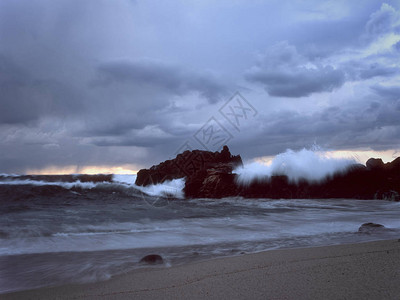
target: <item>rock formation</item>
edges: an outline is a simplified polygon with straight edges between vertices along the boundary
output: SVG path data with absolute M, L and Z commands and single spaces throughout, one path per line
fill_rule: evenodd
M 139 170 L 135 184 L 144 186 L 178 178 L 186 178 L 184 191 L 187 198 L 218 198 L 239 196 L 249 198 L 298 198 L 339 198 L 362 199 L 379 199 L 395 201 L 400 201 L 400 157 L 386 164 L 380 159 L 372 158 L 367 161 L 366 166 L 359 164 L 350 165 L 345 172 L 339 172 L 319 182 L 310 182 L 304 179 L 297 182 L 290 182 L 286 175 L 278 175 L 256 180 L 248 185 L 237 185 L 235 176 L 232 172 L 235 167 L 242 165 L 241 155 L 233 156 L 226 145 L 221 152 L 213 152 L 197 150 L 184 152 L 173 159 L 147 169 Z
M 360 226 L 358 230 L 358 233 L 367 234 L 380 233 L 385 232 L 389 232 L 393 230 L 387 228 L 383 225 L 369 222 L 370 223 L 365 223 Z
M 155 265 L 159 264 L 163 264 L 164 262 L 163 258 L 160 255 L 156 254 L 149 254 L 151 255 L 147 255 L 140 260 L 139 263 L 144 264 Z
M 214 152 L 198 150 L 189 151 L 189 150 L 177 155 L 175 159 L 169 160 L 154 166 L 149 169 L 143 169 L 138 172 L 136 181 L 135 183 L 140 186 L 146 186 L 150 184 L 154 184 L 161 183 L 165 181 L 180 178 L 186 178 L 184 191 L 187 198 L 211 197 L 218 198 L 237 195 L 238 189 L 234 180 L 235 175 L 231 173 L 235 167 L 243 165 L 240 155 L 235 156 L 231 154 L 228 147 L 224 146 L 221 152 Z
M 239 193 L 240 196 L 247 197 L 272 198 L 339 198 L 362 199 L 378 199 L 396 201 L 400 201 L 400 157 L 389 163 L 384 164 L 380 159 L 371 159 L 367 161 L 367 167 L 359 164 L 350 165 L 345 172 L 340 172 L 319 182 L 309 182 L 305 180 L 301 180 L 296 183 L 291 183 L 286 176 L 273 176 L 262 181 L 256 181 L 247 186 L 243 186 Z

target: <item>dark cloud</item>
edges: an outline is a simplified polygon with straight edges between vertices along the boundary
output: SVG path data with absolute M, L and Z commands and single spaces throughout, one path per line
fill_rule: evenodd
M 245 76 L 248 81 L 262 83 L 270 96 L 287 97 L 304 97 L 314 93 L 325 92 L 330 92 L 343 85 L 345 78 L 344 73 L 340 70 L 335 70 L 331 65 L 324 66 L 318 63 L 312 64 L 297 52 L 296 48 L 286 42 L 277 44 L 272 47 L 263 55 L 259 64 L 246 72 Z
M 383 4 L 377 12 L 371 14 L 363 27 L 358 19 L 356 31 L 349 28 L 349 32 L 356 32 L 360 35 L 354 39 L 353 44 L 347 43 L 352 48 L 338 51 L 333 48 L 327 52 L 322 49 L 329 44 L 316 35 L 316 39 L 321 46 L 312 42 L 308 47 L 302 43 L 297 46 L 284 42 L 280 42 L 269 47 L 263 54 L 259 56 L 257 64 L 245 72 L 245 77 L 248 81 L 262 84 L 269 95 L 280 97 L 304 97 L 323 92 L 332 92 L 343 86 L 346 81 L 363 81 L 378 77 L 394 78 L 400 74 L 400 68 L 391 62 L 398 59 L 398 54 L 389 50 L 379 49 L 379 38 L 387 38 L 389 34 L 398 32 L 400 24 L 400 12 L 388 4 Z M 340 40 L 341 36 L 321 27 L 316 32 L 322 31 L 327 36 L 332 33 L 331 41 Z M 363 54 L 363 48 L 371 47 L 371 53 L 367 55 Z M 361 29 L 365 30 L 368 36 L 367 43 Z M 346 26 L 347 22 L 342 22 L 340 26 Z M 320 21 L 312 23 L 315 27 Z M 349 59 L 345 59 L 347 51 Z M 397 48 L 397 42 L 392 48 Z M 334 60 L 339 58 L 338 63 Z M 336 21 L 324 23 L 335 23 Z
M 393 44 L 393 48 L 397 51 L 400 52 L 400 41 L 398 42 L 394 45 Z
M 4 56 L 0 56 L 0 90 L 1 88 L 0 98 L 1 107 L 0 114 L 0 124 L 26 124 L 39 119 L 43 116 L 50 115 L 55 115 L 62 116 L 72 111 L 78 111 L 81 107 L 78 98 L 75 92 L 67 86 L 55 80 L 45 80 L 37 79 L 32 76 L 26 71 L 13 62 L 13 60 Z
M 293 25 L 292 34 L 291 38 L 289 39 L 290 43 L 295 45 L 300 52 L 311 61 L 322 58 L 328 57 L 338 51 L 340 51 L 347 47 L 358 47 L 360 35 L 364 33 L 365 29 L 365 19 L 362 15 L 366 13 L 364 6 L 363 9 L 360 8 L 361 17 L 355 18 L 348 18 L 336 20 L 312 20 L 302 23 L 300 27 L 298 24 Z
M 269 71 L 265 70 L 253 71 L 246 74 L 246 78 L 251 81 L 259 82 L 265 85 L 265 89 L 271 96 L 286 97 L 303 97 L 308 96 L 314 93 L 325 92 L 330 92 L 344 84 L 344 74 L 340 71 L 335 69 L 330 66 L 326 67 L 320 67 L 316 69 L 298 68 L 294 70 L 276 71 L 271 70 Z
M 377 64 L 374 63 L 365 68 L 360 70 L 359 77 L 362 79 L 368 79 L 379 76 L 384 77 L 391 77 L 394 75 L 399 74 L 400 70 L 398 67 L 390 67 L 384 66 Z
M 139 168 L 149 163 L 147 159 L 144 160 L 144 152 L 137 147 L 98 147 L 94 145 L 86 144 L 78 145 L 80 141 L 74 138 L 70 138 L 65 140 L 53 147 L 46 147 L 36 144 L 27 144 L 22 141 L 16 141 L 12 144 L 2 143 L 0 146 L 0 153 L 2 153 L 0 160 L 1 172 L 12 173 L 25 173 L 29 170 L 40 170 L 44 168 L 52 167 L 61 168 L 74 166 L 79 173 L 79 169 L 88 166 L 118 166 L 126 164 L 130 164 L 135 165 Z
M 104 63 L 98 67 L 100 78 L 96 84 L 105 85 L 113 83 L 122 83 L 146 85 L 152 87 L 159 88 L 176 95 L 184 95 L 193 92 L 197 92 L 211 103 L 219 102 L 226 93 L 226 87 L 211 73 L 201 73 L 189 70 L 179 66 L 159 61 L 147 59 L 142 59 L 138 60 L 123 60 Z
M 102 137 L 95 137 L 91 139 L 90 143 L 94 145 L 102 147 L 115 146 L 131 146 L 151 148 L 162 145 L 169 144 L 175 144 L 183 139 L 180 137 L 176 137 L 168 135 L 164 132 L 160 132 L 160 135 L 154 136 L 150 135 L 137 135 L 133 134 L 120 136 Z
M 368 103 L 363 99 L 353 107 L 344 107 L 332 106 L 315 113 L 306 114 L 290 110 L 283 110 L 274 114 L 260 115 L 258 122 L 263 125 L 252 131 L 245 141 L 247 151 L 245 153 L 246 158 L 265 155 L 274 155 L 282 152 L 289 148 L 293 149 L 310 148 L 316 143 L 324 149 L 335 149 L 335 150 L 367 147 L 375 150 L 394 149 L 399 148 L 400 118 L 400 110 L 396 108 L 396 103 L 381 104 L 373 101 Z M 236 147 L 240 147 L 239 143 Z
M 42 103 L 41 98 L 26 99 L 26 97 L 32 98 L 31 93 L 34 87 L 28 75 L 20 68 L 12 62 L 3 56 L 0 56 L 0 87 L 1 91 L 0 98 L 1 105 L 0 116 L 0 123 L 23 123 L 35 120 L 40 116 Z
M 249 158 L 262 155 L 273 155 L 290 148 L 310 147 L 316 142 L 323 146 L 340 149 L 355 147 L 398 148 L 400 91 L 396 84 L 399 79 L 398 56 L 400 47 L 395 34 L 399 33 L 399 3 L 391 0 L 384 4 L 377 0 L 367 0 L 361 7 L 358 2 L 340 1 L 251 1 L 185 2 L 83 0 L 1 0 L 0 6 L 0 172 L 23 172 L 27 169 L 51 166 L 115 165 L 133 163 L 139 168 L 148 166 L 170 157 L 212 117 L 217 118 L 233 136 L 230 145 L 233 151 Z M 238 88 L 260 114 L 236 130 L 220 115 L 219 109 Z M 295 102 L 289 98 L 303 98 Z M 253 58 L 260 53 L 257 63 Z
M 400 87 L 398 86 L 390 86 L 374 85 L 376 86 L 372 86 L 371 89 L 380 96 L 385 99 L 390 100 L 400 100 Z
M 132 115 L 128 118 L 117 120 L 113 119 L 108 121 L 101 119 L 95 118 L 89 122 L 87 121 L 85 127 L 80 129 L 76 134 L 85 137 L 100 136 L 119 136 L 127 134 L 132 130 L 143 129 L 150 120 L 148 118 L 146 121 L 144 117 L 141 118 L 135 115 Z
M 341 66 L 350 80 L 361 80 L 370 79 L 376 77 L 392 77 L 400 73 L 400 67 L 389 66 L 376 62 L 372 62 L 369 60 L 363 59 L 365 60 L 354 60 L 347 62 Z
M 366 25 L 366 32 L 371 36 L 378 36 L 390 32 L 395 32 L 400 33 L 400 13 L 392 6 L 386 3 L 383 3 L 379 10 L 371 14 L 370 18 Z

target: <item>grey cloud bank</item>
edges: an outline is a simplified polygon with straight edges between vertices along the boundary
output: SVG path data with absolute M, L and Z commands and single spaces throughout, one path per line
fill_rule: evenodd
M 299 97 L 308 96 L 313 93 L 324 92 L 331 92 L 335 89 L 343 85 L 345 80 L 343 72 L 335 69 L 329 65 L 315 64 L 311 66 L 306 66 L 307 60 L 298 54 L 295 47 L 291 46 L 286 43 L 281 43 L 271 47 L 262 58 L 260 65 L 249 70 L 245 75 L 249 81 L 259 82 L 265 85 L 265 88 L 269 95 L 281 97 Z
M 129 84 L 147 85 L 162 89 L 165 92 L 181 96 L 193 92 L 197 92 L 211 103 L 218 102 L 226 92 L 226 88 L 210 73 L 197 73 L 174 65 L 147 59 L 140 59 L 142 60 L 128 61 L 130 60 L 110 62 L 101 64 L 98 68 L 100 74 L 100 78 L 97 84 L 102 86 L 117 82 L 123 82 Z
M 28 170 L 70 166 L 115 166 L 129 164 L 138 169 L 169 158 L 186 140 L 191 138 L 213 116 L 234 136 L 229 145 L 233 153 L 239 153 L 246 159 L 267 155 L 275 155 L 289 148 L 298 149 L 311 146 L 315 142 L 329 150 L 364 149 L 383 150 L 400 149 L 400 4 L 396 1 L 300 1 L 204 1 L 196 3 L 176 1 L 92 1 L 2 0 L 0 6 L 0 173 L 23 173 Z M 235 91 L 239 91 L 259 113 L 253 119 L 244 120 L 239 131 L 217 112 Z

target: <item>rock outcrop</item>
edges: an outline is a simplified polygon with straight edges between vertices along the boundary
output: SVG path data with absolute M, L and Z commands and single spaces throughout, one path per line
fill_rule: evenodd
M 149 254 L 151 255 L 147 255 L 140 260 L 140 263 L 143 264 L 155 265 L 159 264 L 163 264 L 164 262 L 163 258 L 160 255 L 156 254 Z
M 185 188 L 184 192 L 187 197 L 196 198 L 220 198 L 238 195 L 239 191 L 239 187 L 235 183 L 235 174 L 232 174 L 233 168 L 235 166 L 230 163 L 219 163 L 209 168 L 197 173 L 193 176 L 189 176 L 186 181 Z
M 240 190 L 239 195 L 244 197 L 261 198 L 295 198 L 299 199 L 304 198 L 338 198 L 361 199 L 376 199 L 383 200 L 400 201 L 400 157 L 389 163 L 384 164 L 380 159 L 368 160 L 367 166 L 356 164 L 349 166 L 345 172 L 340 172 L 333 175 L 320 182 L 310 182 L 306 180 L 301 180 L 296 183 L 290 182 L 286 176 L 272 176 L 261 181 L 255 181 L 247 186 L 243 186 Z
M 240 155 L 235 156 L 231 154 L 228 147 L 224 146 L 221 152 L 214 152 L 198 150 L 189 151 L 189 150 L 177 155 L 175 159 L 169 160 L 154 166 L 149 169 L 143 169 L 138 172 L 136 181 L 135 183 L 140 186 L 146 186 L 150 184 L 154 184 L 161 183 L 167 180 L 182 178 L 186 178 L 184 191 L 187 198 L 198 198 L 202 197 L 211 198 L 219 198 L 237 195 L 238 189 L 234 181 L 235 175 L 231 173 L 235 167 L 243 165 Z
M 380 224 L 374 223 L 368 222 L 370 223 L 365 223 L 360 226 L 358 230 L 358 233 L 367 234 L 379 233 L 382 232 L 389 231 L 391 230 L 385 227 L 385 226 Z
M 187 198 L 217 198 L 239 196 L 249 198 L 285 198 L 289 199 L 318 198 L 378 199 L 396 201 L 400 201 L 400 157 L 389 163 L 385 163 L 380 159 L 372 158 L 367 161 L 366 166 L 359 164 L 350 165 L 345 172 L 339 172 L 319 182 L 310 182 L 304 179 L 297 182 L 290 182 L 286 175 L 277 175 L 254 181 L 248 185 L 237 185 L 235 176 L 232 172 L 235 167 L 242 165 L 241 155 L 233 156 L 226 145 L 221 152 L 213 152 L 197 150 L 184 152 L 173 159 L 147 169 L 140 170 L 137 176 L 136 184 L 144 186 L 178 178 L 186 178 L 184 191 Z

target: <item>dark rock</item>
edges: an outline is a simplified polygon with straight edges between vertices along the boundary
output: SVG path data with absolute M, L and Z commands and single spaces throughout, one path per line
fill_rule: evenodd
M 400 157 L 398 157 L 391 162 L 387 164 L 391 170 L 395 170 L 400 171 Z
M 358 230 L 359 233 L 362 233 L 369 234 L 383 231 L 386 229 L 383 225 L 375 223 L 373 223 L 369 222 L 371 223 L 366 223 L 362 224 Z
M 383 168 L 385 164 L 383 163 L 382 159 L 378 158 L 380 159 L 374 158 L 370 158 L 366 163 L 366 165 L 367 169 L 372 170 L 377 169 L 381 169 Z
M 388 190 L 390 191 L 377 191 L 375 195 L 374 194 L 374 199 L 378 199 L 390 201 L 400 201 L 400 196 L 398 192 L 393 190 Z
M 319 182 L 310 182 L 304 179 L 294 183 L 289 181 L 287 176 L 281 175 L 254 181 L 250 185 L 241 187 L 239 193 L 241 197 L 262 198 L 294 198 L 298 199 L 317 198 L 338 198 L 361 199 L 376 199 L 383 200 L 400 201 L 400 158 L 396 158 L 393 162 L 385 164 L 381 164 L 379 159 L 369 160 L 368 167 L 358 164 L 354 164 L 348 167 L 345 171 L 337 173 Z
M 144 186 L 178 178 L 185 178 L 185 185 L 184 190 L 186 198 L 218 198 L 238 196 L 249 198 L 270 198 L 277 199 L 282 198 L 291 199 L 339 198 L 360 199 L 372 199 L 400 201 L 400 157 L 386 164 L 380 159 L 372 158 L 367 161 L 366 166 L 359 164 L 353 164 L 344 171 L 335 173 L 321 181 L 315 182 L 302 179 L 297 182 L 291 182 L 286 175 L 275 175 L 255 180 L 248 185 L 236 185 L 236 175 L 231 173 L 235 167 L 242 165 L 241 157 L 231 155 L 228 147 L 224 146 L 221 152 L 213 152 L 197 150 L 183 152 L 174 159 L 166 161 L 149 169 L 140 170 L 135 184 Z
M 158 165 L 154 165 L 149 169 L 142 169 L 137 174 L 136 185 L 143 186 L 160 183 L 169 180 L 180 178 L 189 177 L 196 174 L 197 172 L 206 170 L 219 164 L 223 163 L 232 168 L 243 164 L 240 156 L 232 156 L 228 147 L 224 146 L 221 152 L 213 152 L 200 150 L 186 151 L 177 155 L 174 159 L 163 162 Z
M 140 260 L 140 263 L 149 264 L 151 265 L 162 264 L 164 263 L 163 258 L 159 255 L 155 254 L 151 254 L 144 257 Z
M 137 185 L 145 186 L 151 184 L 161 183 L 165 181 L 180 178 L 186 178 L 184 191 L 187 198 L 197 198 L 201 197 L 208 198 L 219 198 L 237 195 L 237 187 L 234 181 L 235 176 L 231 171 L 236 167 L 242 165 L 242 160 L 240 156 L 231 155 L 228 147 L 224 146 L 221 152 L 214 152 L 198 150 L 188 151 L 178 154 L 175 159 L 169 160 L 154 166 L 149 169 L 143 169 L 138 172 L 136 182 Z
M 185 194 L 186 197 L 197 198 L 201 197 L 203 196 L 199 192 L 203 185 L 203 182 L 207 176 L 207 170 L 200 170 L 194 175 L 190 176 L 186 178 L 184 190 Z
M 219 171 L 218 169 L 214 168 L 213 169 L 207 170 L 207 174 L 202 183 L 202 185 L 199 190 L 199 197 L 207 197 L 220 198 L 232 196 L 236 196 L 238 188 L 235 182 L 235 175 L 230 172 Z

